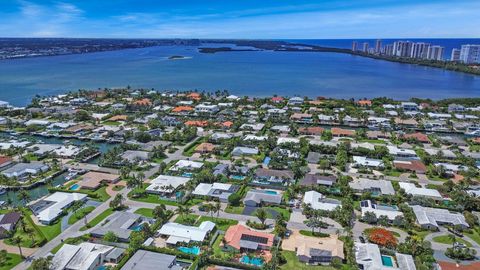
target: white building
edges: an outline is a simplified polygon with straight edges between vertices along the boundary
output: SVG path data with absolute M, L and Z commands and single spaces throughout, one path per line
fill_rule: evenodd
M 89 270 L 96 269 L 101 266 L 106 262 L 118 263 L 125 250 L 123 249 L 113 247 L 100 244 L 97 244 L 86 242 L 76 245 L 64 244 L 55 255 L 52 260 L 51 270 Z
M 361 207 L 362 217 L 364 217 L 367 212 L 371 212 L 375 214 L 378 219 L 381 216 L 385 216 L 389 219 L 388 220 L 392 221 L 398 216 L 403 216 L 403 214 L 396 206 L 382 205 L 372 203 L 372 201 L 368 200 L 364 200 L 366 201 L 361 201 L 360 205 Z
M 204 104 L 200 104 L 195 107 L 195 112 L 200 113 L 206 113 L 213 114 L 219 111 L 219 107 L 216 105 Z
M 179 160 L 175 165 L 170 168 L 171 171 L 186 170 L 195 170 L 200 169 L 203 167 L 203 163 L 189 160 Z
M 190 182 L 190 178 L 166 175 L 160 175 L 155 178 L 155 179 L 151 181 L 149 186 L 145 189 L 147 193 L 162 194 L 169 194 L 173 192 L 179 187 L 185 185 L 189 180 Z
M 407 194 L 419 197 L 422 197 L 431 198 L 435 200 L 442 200 L 443 198 L 441 194 L 435 189 L 421 188 L 415 186 L 414 184 L 405 182 L 399 182 L 400 189 L 404 189 Z
M 469 226 L 462 214 L 454 212 L 444 209 L 431 208 L 427 207 L 423 207 L 419 205 L 412 205 L 412 209 L 417 218 L 417 222 L 421 227 L 429 229 L 433 229 L 438 230 L 440 225 L 444 224 L 453 226 L 458 225 L 464 228 L 468 228 Z
M 361 167 L 380 168 L 384 166 L 384 165 L 383 161 L 378 159 L 372 159 L 367 157 L 359 156 L 353 156 L 353 166 L 356 167 Z
M 460 55 L 459 60 L 467 64 L 471 64 L 480 63 L 480 45 L 473 45 L 467 44 L 469 45 L 462 45 L 460 52 Z
M 311 208 L 317 210 L 332 211 L 336 208 L 341 206 L 341 202 L 337 200 L 331 199 L 326 198 L 324 195 L 318 192 L 314 191 L 309 191 L 304 193 L 303 203 L 310 205 Z
M 49 196 L 36 202 L 31 204 L 30 207 L 38 219 L 42 224 L 51 224 L 55 220 L 61 215 L 62 211 L 70 206 L 76 201 L 83 201 L 87 199 L 87 194 L 76 193 L 56 192 Z
M 193 242 L 203 242 L 210 232 L 212 232 L 216 225 L 210 221 L 203 221 L 198 227 L 194 226 L 189 226 L 171 222 L 165 224 L 158 230 L 158 234 L 162 236 L 167 238 L 166 243 L 171 245 L 175 245 L 180 242 L 188 243 Z

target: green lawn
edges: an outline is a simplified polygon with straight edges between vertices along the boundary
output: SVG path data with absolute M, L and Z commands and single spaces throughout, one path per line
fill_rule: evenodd
M 437 236 L 432 239 L 435 242 L 445 244 L 453 244 L 453 242 L 448 235 L 440 235 L 442 236 Z M 469 247 L 473 246 L 467 241 L 461 238 L 457 237 L 456 238 L 455 237 L 457 243 L 458 242 L 464 244 L 468 247 Z
M 175 220 L 174 222 L 186 225 L 190 225 L 195 224 L 195 222 L 198 218 L 200 216 L 192 214 L 187 214 L 189 215 L 181 216 L 179 215 Z M 193 224 L 192 222 L 193 220 Z
M 320 231 L 319 233 L 318 230 L 313 233 L 312 232 L 311 230 L 300 230 L 300 234 L 307 236 L 314 237 L 320 237 L 318 238 L 328 237 L 331 235 L 323 233 Z
M 52 255 L 53 254 L 56 254 L 61 248 L 65 243 L 60 243 L 60 244 L 56 246 L 56 247 L 51 250 Z
M 384 174 L 388 176 L 399 177 L 402 173 L 402 172 L 394 170 L 388 170 L 383 171 Z
M 35 225 L 30 222 L 29 219 L 25 219 L 26 223 L 25 227 L 27 230 L 30 229 L 34 232 L 32 236 L 26 234 L 21 226 L 17 226 L 14 236 L 20 236 L 22 239 L 21 247 L 32 247 L 36 246 L 43 240 L 43 236 L 37 232 L 34 227 Z M 11 238 L 7 239 L 4 240 L 6 244 L 15 246 L 15 245 L 11 243 Z M 33 240 L 32 242 L 32 238 L 33 236 Z
M 153 218 L 153 209 L 145 208 L 140 208 L 136 210 L 135 213 L 149 218 Z
M 20 255 L 8 253 L 7 255 L 7 259 L 5 263 L 0 265 L 0 270 L 8 270 L 13 268 L 22 261 L 22 257 L 21 259 Z
M 423 239 L 429 234 L 433 232 L 427 230 L 425 231 L 414 231 L 415 234 Z
M 287 221 L 291 218 L 290 217 L 291 214 L 288 209 L 285 209 L 280 207 L 274 206 L 270 206 L 268 207 L 264 207 L 266 210 L 269 209 L 276 211 L 278 213 L 282 214 Z M 273 217 L 269 212 L 268 217 L 269 218 L 273 218 Z
M 463 233 L 470 238 L 478 244 L 480 245 L 480 233 L 478 232 L 478 228 L 473 228 L 475 229 L 469 230 L 472 232 L 467 231 Z
M 89 228 L 96 226 L 98 224 L 107 217 L 111 215 L 115 211 L 111 208 L 109 208 L 94 218 L 89 222 L 88 221 L 87 225 L 80 228 L 80 231 L 84 231 L 88 229 Z
M 112 190 L 115 191 L 120 191 L 124 189 L 126 187 L 122 185 L 116 185 L 114 186 L 113 186 Z
M 387 143 L 383 140 L 377 139 L 363 139 L 358 141 L 361 143 L 365 143 L 366 141 L 366 143 L 379 144 L 385 144 Z
M 46 226 L 38 226 L 39 230 L 40 229 L 47 239 L 49 241 L 51 240 L 61 233 L 61 218 L 54 223 L 54 224 Z
M 227 219 L 219 218 L 218 219 L 214 216 L 213 218 L 208 216 L 203 216 L 199 219 L 197 220 L 196 225 L 198 225 L 204 221 L 210 221 L 216 224 L 218 230 L 226 231 L 230 226 L 238 224 L 238 221 L 236 220 Z
M 117 126 L 121 125 L 121 123 L 116 121 L 106 121 L 102 122 L 103 125 L 112 126 Z
M 230 206 L 230 205 L 226 207 L 225 212 L 233 214 L 242 214 L 244 210 L 244 207 L 242 206 Z
M 69 217 L 68 222 L 70 225 L 75 223 L 82 218 L 92 212 L 95 208 L 94 206 L 88 206 L 78 210 L 77 213 L 74 213 Z
M 286 259 L 287 263 L 281 266 L 280 269 L 291 270 L 289 269 L 302 270 L 335 270 L 335 268 L 330 266 L 315 266 L 307 265 L 299 261 L 297 256 L 296 256 L 295 252 L 291 251 L 282 251 L 282 253 Z
M 93 193 L 97 194 L 97 200 L 104 202 L 108 200 L 110 197 L 106 191 L 106 186 L 103 186 L 94 191 Z

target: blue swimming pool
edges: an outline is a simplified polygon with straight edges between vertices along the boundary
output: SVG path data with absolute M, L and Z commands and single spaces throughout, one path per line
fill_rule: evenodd
M 184 253 L 189 254 L 197 255 L 200 254 L 200 247 L 196 246 L 192 246 L 194 247 L 179 247 L 178 250 Z
M 230 177 L 231 179 L 236 180 L 244 180 L 245 178 L 245 176 L 238 175 L 234 175 Z
M 132 230 L 137 232 L 142 230 L 142 224 L 141 224 L 131 227 L 131 231 Z
M 250 257 L 246 255 L 244 255 L 240 260 L 241 263 L 254 265 L 259 267 L 263 265 L 263 259 L 258 257 Z
M 80 188 L 81 187 L 77 184 L 72 185 L 69 189 L 70 190 L 76 190 Z
M 107 267 L 102 265 L 103 266 L 99 266 L 94 270 L 107 270 Z
M 190 178 L 194 175 L 192 173 L 188 173 L 186 172 L 181 175 L 184 177 L 188 177 Z
M 278 194 L 276 191 L 272 190 L 266 190 L 265 193 L 267 194 L 271 194 L 275 195 Z
M 393 258 L 391 256 L 387 256 L 383 255 L 381 257 L 382 260 L 382 264 L 385 266 L 389 267 L 393 267 Z

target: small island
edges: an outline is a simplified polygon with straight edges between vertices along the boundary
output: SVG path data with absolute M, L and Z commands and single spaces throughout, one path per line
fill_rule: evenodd
M 192 57 L 188 57 L 179 55 L 174 55 L 167 58 L 170 60 L 177 60 L 188 59 Z

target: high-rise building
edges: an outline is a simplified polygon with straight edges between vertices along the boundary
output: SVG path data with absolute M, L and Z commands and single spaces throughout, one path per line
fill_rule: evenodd
M 442 60 L 443 58 L 444 51 L 444 47 L 443 47 L 436 45 L 434 46 L 429 46 L 428 48 L 427 57 L 425 57 L 429 60 Z
M 451 56 L 450 60 L 453 61 L 460 61 L 460 54 L 461 50 L 456 48 L 455 48 L 453 49 L 452 50 Z
M 363 45 L 362 50 L 364 53 L 368 53 L 369 45 L 369 43 L 368 42 L 364 42 Z
M 467 64 L 480 63 L 480 45 L 473 45 L 467 44 L 469 45 L 462 45 L 461 49 L 460 54 L 459 60 Z
M 382 42 L 379 38 L 377 41 L 376 39 L 375 48 L 375 53 L 380 54 L 381 52 L 382 46 Z
M 422 42 L 416 42 L 418 43 L 413 43 L 412 48 L 410 55 L 411 58 L 414 58 L 423 59 L 427 58 L 428 49 L 430 46 L 430 44 Z
M 358 49 L 358 43 L 355 41 L 353 41 L 352 44 L 352 51 L 357 51 Z
M 393 55 L 399 57 L 410 57 L 412 49 L 413 43 L 414 42 L 406 41 L 395 41 L 393 45 Z
M 384 54 L 385 52 L 385 55 L 389 56 L 393 56 L 393 44 L 387 44 L 385 47 Z

